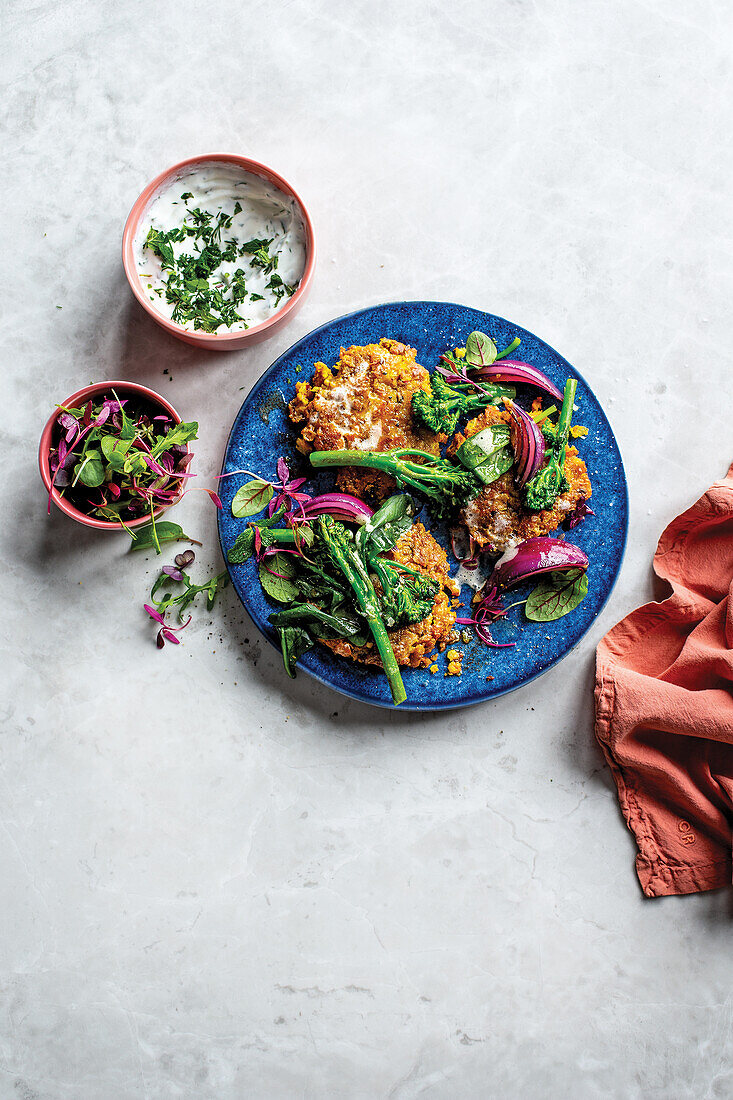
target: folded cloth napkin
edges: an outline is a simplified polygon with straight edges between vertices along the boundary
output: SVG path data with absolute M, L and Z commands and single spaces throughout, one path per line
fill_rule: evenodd
M 626 617 L 603 638 L 596 651 L 596 734 L 613 773 L 623 814 L 640 850 L 635 863 L 644 893 L 649 897 L 696 892 L 732 884 L 733 803 L 733 464 L 726 477 L 712 486 L 692 507 L 673 521 L 662 534 L 654 559 L 655 573 L 672 586 L 672 594 L 662 602 L 645 604 Z

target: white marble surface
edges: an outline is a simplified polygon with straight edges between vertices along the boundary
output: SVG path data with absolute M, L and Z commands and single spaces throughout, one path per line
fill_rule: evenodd
M 3 727 L 0 770 L 0 1096 L 21 1100 L 474 1098 L 729 1097 L 733 1091 L 731 900 L 727 893 L 646 902 L 633 874 L 634 849 L 591 732 L 593 648 L 605 629 L 650 594 L 652 549 L 664 524 L 726 469 L 730 457 L 731 277 L 731 5 L 713 0 L 495 0 L 249 3 L 5 2 L 2 37 L 4 288 L 1 301 L 4 499 Z M 361 305 L 402 297 L 450 298 L 507 316 L 545 337 L 585 374 L 608 409 L 626 461 L 632 501 L 629 553 L 612 601 L 579 649 L 538 683 L 495 703 L 436 717 L 388 714 L 342 700 L 301 677 L 291 685 L 230 592 L 212 616 L 199 612 L 179 648 L 158 653 L 141 607 L 155 563 L 126 556 L 126 539 L 88 534 L 58 514 L 48 519 L 34 461 L 38 434 L 52 404 L 86 381 L 128 376 L 163 390 L 186 416 L 200 419 L 199 476 L 216 473 L 229 425 L 247 389 L 279 352 L 318 323 Z M 176 159 L 205 150 L 243 151 L 279 168 L 306 197 L 320 235 L 320 264 L 310 302 L 288 329 L 252 351 L 208 357 L 163 335 L 133 302 L 120 268 L 120 236 L 127 211 L 146 180 Z M 199 569 L 217 566 L 215 515 L 202 494 L 192 494 L 176 515 L 205 542 Z

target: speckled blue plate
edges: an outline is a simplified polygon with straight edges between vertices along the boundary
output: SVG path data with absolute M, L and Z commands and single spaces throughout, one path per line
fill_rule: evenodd
M 583 637 L 605 604 L 614 585 L 623 558 L 628 522 L 628 497 L 623 464 L 612 429 L 595 396 L 578 371 L 538 337 L 503 318 L 451 303 L 417 301 L 385 304 L 346 315 L 320 327 L 291 347 L 264 373 L 248 395 L 232 427 L 221 472 L 246 468 L 274 481 L 278 456 L 284 455 L 298 474 L 307 474 L 310 468 L 295 449 L 295 431 L 285 412 L 296 381 L 310 379 L 314 362 L 336 363 L 341 346 L 369 344 L 387 336 L 417 348 L 419 362 L 431 370 L 447 347 L 462 346 L 471 330 L 488 332 L 502 348 L 518 335 L 522 342 L 516 356 L 542 369 L 561 390 L 569 375 L 578 378 L 575 421 L 590 429 L 581 446 L 593 487 L 592 505 L 596 514 L 574 530 L 568 539 L 582 547 L 589 557 L 589 596 L 567 617 L 548 623 L 528 623 L 520 606 L 492 628 L 496 641 L 517 641 L 514 648 L 488 649 L 475 641 L 465 645 L 462 676 L 444 677 L 445 657 L 437 658 L 441 671 L 402 669 L 408 699 L 399 709 L 426 711 L 470 705 L 499 696 L 529 682 L 559 662 Z M 341 693 L 380 707 L 392 707 L 387 680 L 379 670 L 363 667 L 333 655 L 324 647 L 317 647 L 299 660 L 298 668 Z M 253 561 L 228 567 L 235 590 L 255 623 L 269 641 L 280 650 L 267 619 L 275 608 L 263 593 Z M 237 476 L 220 481 L 223 506 L 218 523 L 224 558 L 247 520 L 233 519 L 230 506 L 235 491 L 248 478 Z M 333 486 L 334 471 L 325 471 L 305 488 L 321 492 Z M 442 545 L 447 545 L 445 530 L 423 513 L 422 517 Z M 511 592 L 512 601 L 523 599 L 533 585 L 529 583 Z M 464 586 L 462 597 L 467 605 L 472 591 Z M 283 668 L 283 689 L 289 683 Z

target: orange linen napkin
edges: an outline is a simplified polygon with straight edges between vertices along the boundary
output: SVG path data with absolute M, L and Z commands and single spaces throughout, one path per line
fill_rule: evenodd
M 672 586 L 672 594 L 661 603 L 650 603 L 632 612 L 603 638 L 596 651 L 596 733 L 617 783 L 621 809 L 640 849 L 635 863 L 644 893 L 649 897 L 703 891 L 732 883 L 733 773 L 733 499 L 733 464 L 726 477 L 712 486 L 691 508 L 674 520 L 662 534 L 654 559 L 655 573 Z

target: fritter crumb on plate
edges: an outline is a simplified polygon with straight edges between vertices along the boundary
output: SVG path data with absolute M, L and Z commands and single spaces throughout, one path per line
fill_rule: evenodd
M 440 437 L 431 432 L 417 429 L 412 420 L 412 397 L 418 389 L 429 391 L 429 374 L 416 360 L 416 350 L 396 340 L 383 337 L 378 344 L 341 348 L 338 362 L 332 367 L 316 361 L 312 381 L 296 383 L 296 394 L 289 406 L 289 416 L 293 423 L 302 425 L 296 448 L 306 455 L 315 450 L 353 449 L 384 451 L 400 448 L 417 448 L 438 456 Z M 394 479 L 378 471 L 344 468 L 338 471 L 338 485 L 341 490 L 358 496 L 371 495 L 380 499 L 395 491 Z
M 422 621 L 388 633 L 398 663 L 403 666 L 424 667 L 430 664 L 435 649 L 444 650 L 452 639 L 459 589 L 455 581 L 449 576 L 447 555 L 421 522 L 417 522 L 401 536 L 394 548 L 387 556 L 396 562 L 411 566 L 438 581 L 441 587 L 436 596 L 430 615 Z M 321 643 L 337 654 L 361 663 L 381 666 L 381 661 L 372 641 L 358 648 L 341 639 L 329 640 L 321 639 Z
M 482 490 L 462 511 L 462 518 L 479 550 L 491 550 L 502 551 L 529 538 L 546 535 L 556 530 L 581 497 L 589 500 L 592 490 L 585 462 L 579 457 L 577 447 L 567 446 L 564 472 L 570 488 L 556 498 L 553 509 L 536 512 L 526 510 L 514 482 L 514 470 L 510 470 Z M 468 422 L 464 434 L 458 433 L 450 448 L 453 454 L 463 441 L 485 428 L 500 422 L 511 425 L 511 417 L 508 411 L 489 406 L 477 417 Z

